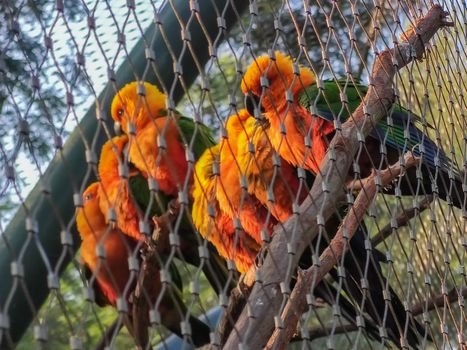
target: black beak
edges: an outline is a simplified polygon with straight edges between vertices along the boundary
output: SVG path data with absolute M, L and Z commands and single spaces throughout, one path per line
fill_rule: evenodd
M 263 107 L 260 103 L 260 98 L 252 93 L 248 93 L 250 94 L 245 95 L 245 106 L 250 115 L 256 117 L 255 112 L 255 110 L 259 110 L 262 113 L 266 112 L 265 111 Z

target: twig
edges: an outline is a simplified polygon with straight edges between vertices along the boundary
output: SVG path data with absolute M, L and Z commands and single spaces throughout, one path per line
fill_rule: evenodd
M 460 297 L 467 297 L 467 287 L 463 287 L 459 292 L 454 286 L 447 294 L 442 293 L 427 300 L 419 303 L 413 306 L 411 310 L 412 314 L 416 315 L 433 310 L 437 307 L 442 307 L 445 303 L 449 304 L 456 300 Z
M 358 195 L 351 209 L 345 217 L 335 236 L 332 240 L 327 248 L 321 253 L 319 264 L 315 264 L 306 270 L 299 270 L 297 282 L 287 303 L 281 317 L 284 328 L 276 328 L 267 345 L 268 349 L 283 349 L 296 332 L 297 325 L 301 315 L 308 309 L 306 294 L 313 294 L 314 287 L 319 284 L 323 277 L 340 261 L 342 257 L 349 248 L 348 242 L 353 236 L 371 203 L 376 195 L 379 188 L 383 188 L 392 182 L 395 178 L 403 173 L 405 169 L 414 166 L 419 162 L 419 158 L 415 158 L 411 153 L 407 153 L 404 158 L 405 160 L 405 167 L 398 163 L 380 172 L 379 176 L 374 173 L 363 181 L 363 188 Z
M 274 317 L 280 310 L 284 296 L 280 287 L 281 283 L 288 284 L 291 274 L 291 269 L 295 269 L 304 250 L 319 232 L 318 217 L 325 222 L 335 210 L 335 204 L 343 197 L 344 180 L 342 174 L 347 174 L 359 146 L 359 139 L 368 135 L 379 120 L 388 113 L 394 101 L 393 80 L 396 72 L 415 59 L 421 59 L 425 51 L 425 45 L 439 29 L 453 24 L 446 22 L 447 13 L 438 5 L 433 5 L 424 18 L 418 20 L 416 30 L 407 36 L 407 40 L 396 47 L 379 53 L 373 67 L 368 91 L 362 102 L 352 115 L 342 126 L 342 130 L 336 133 L 320 167 L 320 171 L 306 199 L 299 208 L 299 213 L 275 228 L 263 265 L 258 269 L 258 274 L 261 278 L 255 284 L 248 300 L 248 307 L 244 308 L 235 326 L 236 331 L 231 333 L 225 345 L 225 349 L 238 349 L 240 343 L 254 349 L 263 347 L 267 342 L 274 328 Z M 293 248 L 293 255 L 288 252 L 289 246 Z
M 400 228 L 406 226 L 411 219 L 416 216 L 421 214 L 425 210 L 429 208 L 431 203 L 433 200 L 433 196 L 430 195 L 425 198 L 419 203 L 417 207 L 412 208 L 404 210 L 400 213 L 399 213 L 395 219 L 395 226 L 392 221 L 382 228 L 371 240 L 371 244 L 375 247 L 381 243 L 393 233 L 395 229 Z
M 156 277 L 160 274 L 160 265 L 156 250 L 154 245 L 148 244 L 142 253 L 142 262 L 137 281 L 132 297 L 132 307 L 133 335 L 138 349 L 146 349 L 149 341 L 148 337 L 149 317 L 150 303 L 152 302 L 149 297 L 150 296 L 157 297 L 162 287 L 161 286 L 160 279 Z
M 442 307 L 446 303 L 451 303 L 457 300 L 459 296 L 467 297 L 467 287 L 463 287 L 458 294 L 456 288 L 452 288 L 447 294 L 440 294 L 434 297 L 416 304 L 411 309 L 411 314 L 416 317 L 424 312 L 432 311 L 435 307 Z M 309 328 L 305 337 L 294 337 L 293 340 L 301 340 L 305 339 L 311 341 L 322 337 L 326 337 L 330 334 L 339 334 L 353 332 L 358 330 L 358 326 L 354 324 L 347 324 L 340 326 L 335 326 L 331 325 L 325 326 L 313 326 Z
M 146 240 L 144 247 L 141 252 L 142 262 L 135 288 L 132 297 L 132 308 L 133 336 L 138 347 L 144 349 L 148 346 L 148 342 L 149 312 L 152 302 L 151 298 L 156 298 L 160 293 L 162 286 L 161 281 L 157 277 L 160 273 L 161 254 L 169 254 L 171 249 L 169 236 L 172 225 L 179 213 L 180 209 L 180 205 L 177 200 L 173 200 L 169 204 L 166 212 L 157 217 L 153 217 L 154 226 L 155 225 L 151 239 Z

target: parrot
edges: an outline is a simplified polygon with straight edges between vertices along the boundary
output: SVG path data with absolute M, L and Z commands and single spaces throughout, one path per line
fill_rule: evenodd
M 309 182 L 313 180 L 313 175 L 307 174 L 307 184 L 300 181 L 294 167 L 277 155 L 268 138 L 268 125 L 260 119 L 255 119 L 245 110 L 241 110 L 236 114 L 230 116 L 226 124 L 229 149 L 235 149 L 234 158 L 229 151 L 226 157 L 220 157 L 220 181 L 228 190 L 230 204 L 236 203 L 235 212 L 242 212 L 241 202 L 236 199 L 242 191 L 240 177 L 245 176 L 249 196 L 257 202 L 255 206 L 257 214 L 261 209 L 270 212 L 273 217 L 270 221 L 274 224 L 286 221 L 293 213 L 294 204 L 301 204 L 307 195 Z M 351 251 L 345 255 L 343 266 L 346 272 L 343 290 L 349 296 L 366 312 L 370 315 L 372 320 L 368 322 L 382 325 L 382 319 L 385 312 L 385 298 L 383 292 L 387 283 L 379 263 L 385 262 L 385 255 L 375 249 L 371 250 L 370 261 L 367 268 L 366 230 L 363 223 L 350 242 Z M 384 323 L 392 340 L 398 343 L 407 319 L 404 306 L 392 288 L 388 285 L 388 290 L 391 297 L 390 307 Z M 418 345 L 417 334 L 423 334 L 424 328 L 414 319 L 409 321 L 406 337 L 411 346 Z M 323 283 L 317 286 L 315 293 L 331 305 L 337 293 L 329 295 L 330 286 Z M 352 305 L 341 295 L 341 307 L 345 310 L 347 317 L 354 321 L 357 314 Z M 336 232 L 341 221 L 339 215 L 334 215 L 326 224 L 325 228 L 328 233 Z M 366 271 L 365 278 L 380 286 L 368 289 L 368 295 L 361 290 L 360 281 L 364 276 L 362 271 Z M 300 262 L 301 266 L 311 266 L 311 253 L 306 251 Z M 330 275 L 339 283 L 339 276 L 334 268 Z M 249 214 L 249 221 L 262 219 Z M 237 168 L 230 167 L 233 161 L 232 157 L 238 164 Z M 319 251 L 323 251 L 325 242 L 320 243 Z M 272 234 L 272 228 L 268 227 L 268 235 Z M 227 169 L 222 163 L 227 158 Z M 373 338 L 377 338 L 374 332 L 370 332 Z M 223 172 L 229 174 L 229 177 L 223 176 Z
M 131 304 L 130 295 L 136 280 L 135 272 L 129 270 L 129 256 L 135 256 L 140 260 L 137 251 L 137 241 L 121 232 L 118 228 L 106 223 L 105 215 L 100 209 L 100 189 L 102 185 L 98 182 L 94 182 L 84 191 L 82 207 L 78 208 L 76 216 L 76 225 L 82 241 L 80 253 L 81 261 L 85 271 L 85 275 L 89 278 L 94 290 L 96 303 L 100 306 L 110 305 L 116 308 L 119 299 L 125 300 Z M 170 294 L 167 290 L 162 297 L 162 301 L 158 305 L 158 310 L 161 316 L 161 323 L 168 329 L 179 336 L 183 337 L 180 323 L 185 320 L 184 316 L 188 311 L 183 302 L 180 289 L 182 288 L 181 278 L 175 265 L 171 264 L 170 269 L 173 282 L 170 289 Z M 193 330 L 192 342 L 198 346 L 209 343 L 210 328 L 194 316 L 190 316 L 188 320 Z M 158 292 L 150 296 L 154 302 L 163 288 L 159 274 L 152 279 L 151 291 Z M 148 341 L 147 330 L 138 330 L 139 333 L 143 332 L 145 340 L 139 345 L 146 349 Z M 126 324 L 130 333 L 134 335 L 136 331 L 132 326 L 132 321 L 128 320 Z
M 193 199 L 192 216 L 194 225 L 203 237 L 214 245 L 221 256 L 226 259 L 234 260 L 237 270 L 241 273 L 245 273 L 254 262 L 256 256 L 260 249 L 261 245 L 254 239 L 242 230 L 236 230 L 232 216 L 222 210 L 216 197 L 217 187 L 219 184 L 219 174 L 218 167 L 220 148 L 221 144 L 218 144 L 206 150 L 195 165 L 193 193 L 192 192 Z
M 154 85 L 147 82 L 132 82 L 120 89 L 113 99 L 111 109 L 112 118 L 121 124 L 126 142 L 125 149 L 126 160 L 135 174 L 129 178 L 130 196 L 123 193 L 127 200 L 131 200 L 137 209 L 137 217 L 123 205 L 120 206 L 121 215 L 127 223 L 123 225 L 129 230 L 121 229 L 132 237 L 139 234 L 139 221 L 143 218 L 159 216 L 166 212 L 170 203 L 177 199 L 191 206 L 192 200 L 189 195 L 193 184 L 193 164 L 200 157 L 204 150 L 214 144 L 210 129 L 203 124 L 181 115 L 177 112 L 168 113 L 165 107 L 166 96 Z M 180 241 L 181 259 L 197 267 L 201 266 L 207 278 L 217 293 L 221 293 L 225 288 L 229 289 L 234 286 L 234 281 L 230 277 L 225 262 L 210 243 L 205 244 L 196 231 L 191 220 L 190 207 L 182 212 L 175 225 Z M 118 171 L 118 162 L 113 165 L 113 180 L 117 179 Z M 201 260 L 200 249 L 207 253 L 207 260 Z M 138 95 L 137 89 L 144 86 L 145 96 Z M 132 222 L 128 220 L 127 216 L 133 216 Z M 152 192 L 156 192 L 155 199 Z M 151 179 L 155 184 L 151 185 Z
M 335 125 L 348 119 L 366 94 L 369 88 L 357 81 L 335 80 L 324 81 L 319 88 L 311 70 L 303 66 L 295 66 L 291 58 L 276 50 L 272 58 L 267 55 L 256 58 L 247 69 L 242 79 L 241 89 L 245 96 L 245 105 L 252 116 L 257 108 L 270 125 L 268 135 L 273 146 L 283 159 L 295 166 L 303 168 L 317 174 L 330 142 L 335 132 Z M 361 152 L 358 158 L 355 176 L 367 177 L 374 168 L 380 168 L 398 161 L 401 154 L 411 149 L 415 156 L 421 156 L 422 161 L 419 169 L 410 168 L 398 185 L 402 195 L 425 194 L 437 193 L 441 199 L 445 200 L 457 207 L 465 210 L 465 177 L 450 158 L 426 135 L 418 128 L 423 126 L 421 118 L 396 103 L 389 112 L 386 120 L 380 120 L 365 141 L 365 150 Z M 393 193 L 393 188 L 387 188 L 386 192 Z M 464 188 L 462 181 L 464 176 Z

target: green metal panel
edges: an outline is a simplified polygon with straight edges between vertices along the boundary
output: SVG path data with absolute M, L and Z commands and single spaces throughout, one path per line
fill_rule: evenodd
M 85 155 L 85 146 L 79 131 L 75 130 L 68 139 L 61 152 L 54 158 L 43 177 L 49 185 L 44 187 L 42 183 L 38 183 L 26 200 L 25 207 L 20 208 L 0 238 L 0 349 L 8 348 L 7 336 L 14 344 L 19 341 L 35 315 L 31 308 L 38 310 L 49 294 L 48 279 L 48 270 L 35 242 L 39 242 L 43 249 L 43 254 L 50 264 L 52 272 L 56 269 L 59 275 L 71 259 L 71 254 L 66 254 L 59 235 L 72 221 L 75 210 L 73 203 L 73 194 L 78 193 L 88 171 Z M 145 37 L 151 44 L 159 68 L 165 67 L 159 71 L 163 84 L 170 90 L 174 81 L 173 61 L 158 29 L 153 23 L 146 32 Z M 203 23 L 213 41 L 220 34 L 214 4 L 224 15 L 226 29 L 231 28 L 238 18 L 230 6 L 227 11 L 223 11 L 229 0 L 199 1 L 199 9 Z M 125 61 L 116 73 L 117 86 L 121 86 L 142 76 L 147 63 L 144 41 L 141 39 L 132 51 L 129 60 Z M 172 49 L 178 59 L 183 45 L 179 22 L 167 2 L 157 18 L 162 24 L 169 38 Z M 93 151 L 98 155 L 102 145 L 107 139 L 101 128 L 96 135 L 97 118 L 94 104 L 81 121 L 80 128 L 82 133 L 93 146 Z M 209 58 L 208 43 L 197 21 L 192 20 L 189 29 L 197 61 L 203 66 Z M 188 50 L 185 51 L 181 64 L 184 81 L 188 87 L 199 73 Z M 192 13 L 188 4 L 197 3 L 184 0 L 175 0 L 174 4 L 182 21 L 186 24 Z M 99 98 L 104 115 L 108 115 L 114 90 L 109 83 Z M 175 104 L 182 96 L 184 92 L 177 82 L 172 94 Z M 247 0 L 235 1 L 236 12 L 241 13 L 249 5 Z M 14 278 L 11 271 L 12 263 L 20 261 L 18 272 L 24 277 Z M 80 240 L 72 226 L 73 252 L 77 250 Z M 145 80 L 158 82 L 152 69 L 147 69 Z M 26 223 L 28 216 L 32 219 L 31 231 L 27 232 Z M 30 301 L 22 291 L 24 286 L 31 297 Z M 92 181 L 92 171 L 88 177 L 88 181 Z M 11 292 L 16 284 L 15 294 Z

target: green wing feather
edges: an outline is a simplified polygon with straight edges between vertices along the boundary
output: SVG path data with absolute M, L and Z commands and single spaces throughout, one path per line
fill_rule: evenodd
M 191 118 L 186 117 L 176 110 L 175 109 L 174 113 L 178 118 L 177 123 L 182 134 L 180 141 L 185 144 L 192 145 L 192 150 L 194 154 L 196 160 L 200 157 L 206 149 L 212 147 L 215 143 L 212 133 L 212 131 L 209 127 L 204 124 L 200 122 L 196 122 Z M 167 110 L 163 109 L 159 111 L 159 117 L 164 117 L 169 115 Z
M 196 123 L 193 119 L 182 116 L 181 115 L 177 121 L 183 136 L 184 141 L 189 145 L 192 145 L 192 150 L 196 159 L 199 159 L 203 153 L 206 149 L 212 147 L 215 143 L 212 133 L 212 130 L 204 124 L 200 123 Z
M 442 167 L 453 168 L 457 175 L 461 174 L 456 169 L 452 162 L 442 150 L 422 131 L 425 127 L 434 128 L 430 125 L 422 122 L 420 117 L 396 103 L 388 113 L 388 118 L 382 118 L 377 125 L 372 131 L 370 135 L 401 154 L 409 150 L 413 151 L 415 155 L 420 156 L 423 148 L 424 158 L 424 164 L 432 168 L 439 162 Z M 315 85 L 308 86 L 298 97 L 298 103 L 311 112 L 326 120 L 333 121 L 338 117 L 341 121 L 345 121 L 358 106 L 368 90 L 368 87 L 358 82 L 354 83 L 346 80 L 330 81 L 323 81 L 322 90 Z M 341 90 L 345 95 L 347 102 L 347 109 L 341 100 Z
M 151 204 L 151 192 L 150 192 L 147 180 L 142 174 L 138 173 L 129 177 L 129 186 L 131 194 L 139 207 L 139 209 L 145 213 L 150 205 L 149 213 L 149 217 L 162 215 L 166 210 L 168 204 L 172 198 L 159 191 L 153 199 Z

